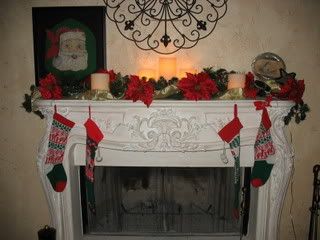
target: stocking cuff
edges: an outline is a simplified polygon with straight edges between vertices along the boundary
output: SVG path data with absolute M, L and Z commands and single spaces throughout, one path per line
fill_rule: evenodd
M 103 134 L 99 128 L 94 121 L 89 118 L 85 123 L 84 125 L 86 129 L 88 137 L 90 138 L 98 144 L 103 138 L 104 137 Z
M 238 117 L 235 117 L 235 118 L 221 129 L 218 133 L 221 138 L 228 143 L 238 134 L 243 126 L 242 125 Z
M 53 118 L 55 120 L 62 124 L 67 126 L 71 128 L 76 124 L 72 121 L 66 118 L 60 114 L 58 113 L 54 113 Z

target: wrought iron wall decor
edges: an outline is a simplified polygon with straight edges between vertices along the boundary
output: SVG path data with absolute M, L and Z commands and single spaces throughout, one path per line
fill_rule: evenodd
M 116 26 L 121 35 L 127 39 L 134 42 L 137 47 L 143 50 L 152 50 L 161 54 L 171 54 L 176 52 L 181 49 L 189 49 L 193 47 L 202 39 L 206 38 L 214 31 L 219 20 L 224 17 L 227 11 L 227 4 L 228 0 L 103 0 L 107 7 L 106 12 L 107 17 L 116 24 Z

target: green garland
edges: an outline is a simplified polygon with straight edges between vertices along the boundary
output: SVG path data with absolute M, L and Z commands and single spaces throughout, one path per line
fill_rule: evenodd
M 250 95 L 244 96 L 250 99 L 258 98 L 263 99 L 267 96 L 273 95 L 272 96 L 281 100 L 294 100 L 296 103 L 291 109 L 287 116 L 283 118 L 286 125 L 294 118 L 294 119 L 297 124 L 306 119 L 306 113 L 310 111 L 309 106 L 303 102 L 302 97 L 304 89 L 304 82 L 302 93 L 297 97 L 295 91 L 301 91 L 299 84 L 303 80 L 297 80 L 291 77 L 293 73 L 281 77 L 281 81 L 273 80 L 279 86 L 280 90 L 288 88 L 286 84 L 290 76 L 292 84 L 291 90 L 284 95 L 279 95 L 275 94 L 271 91 L 267 92 L 262 89 L 258 88 L 252 74 L 249 73 L 252 79 L 248 82 L 248 73 L 247 75 L 246 86 L 244 91 L 248 90 L 255 93 L 254 96 Z M 146 80 L 153 85 L 154 90 L 155 90 L 153 99 L 171 99 L 180 100 L 184 99 L 183 92 L 178 87 L 179 78 L 175 77 L 168 80 L 161 76 L 157 81 L 151 78 L 147 79 L 144 77 L 141 79 Z M 218 93 L 211 97 L 218 99 L 227 92 L 228 80 L 228 74 L 235 72 L 233 71 L 228 71 L 222 68 L 215 70 L 211 67 L 203 68 L 203 72 L 207 73 L 212 81 L 214 81 L 218 89 Z M 121 73 L 117 73 L 110 85 L 110 90 L 112 99 L 125 99 L 125 94 L 128 88 L 128 84 L 130 80 L 130 75 L 122 76 Z M 26 110 L 28 112 L 33 112 L 42 117 L 40 112 L 32 109 L 32 104 L 35 99 L 39 99 L 41 95 L 39 93 L 37 88 L 33 85 L 30 89 L 31 91 L 31 95 L 25 93 L 25 100 L 22 105 Z M 71 99 L 85 99 L 78 96 L 85 94 L 81 93 Z M 100 101 L 105 98 L 105 93 Z M 282 80 L 287 77 L 286 82 Z M 91 92 L 88 88 L 86 92 Z

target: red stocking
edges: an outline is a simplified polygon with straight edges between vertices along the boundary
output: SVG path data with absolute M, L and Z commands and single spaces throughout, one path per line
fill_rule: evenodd
M 89 120 L 88 118 L 84 125 L 86 129 L 87 136 L 86 141 L 86 164 L 85 169 L 86 181 L 87 195 L 89 208 L 91 212 L 95 213 L 95 206 L 94 185 L 94 169 L 95 163 L 94 163 L 96 151 L 99 143 L 103 138 L 103 134 L 97 125 L 91 118 L 91 110 L 89 106 Z

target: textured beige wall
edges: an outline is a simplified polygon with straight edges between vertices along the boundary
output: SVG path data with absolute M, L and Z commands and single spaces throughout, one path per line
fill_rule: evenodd
M 290 128 L 296 153 L 295 168 L 293 187 L 293 207 L 292 214 L 298 239 L 306 239 L 308 228 L 309 214 L 308 210 L 311 202 L 312 166 L 319 161 L 320 150 L 319 143 L 319 122 L 320 118 L 318 108 L 319 77 L 320 51 L 319 47 L 320 37 L 319 18 L 320 4 L 318 0 L 272 0 L 268 1 L 260 0 L 244 0 L 238 1 L 230 0 L 230 7 L 226 16 L 218 26 L 214 34 L 201 42 L 193 49 L 177 54 L 178 60 L 187 65 L 199 68 L 206 66 L 224 67 L 241 71 L 249 71 L 251 61 L 257 54 L 267 51 L 271 51 L 277 53 L 285 59 L 288 70 L 297 72 L 297 77 L 305 79 L 307 87 L 305 98 L 312 110 L 307 120 L 299 126 L 292 124 Z M 38 141 L 45 127 L 44 121 L 39 120 L 35 115 L 25 113 L 20 106 L 23 99 L 23 95 L 34 81 L 33 49 L 31 7 L 35 6 L 80 5 L 101 5 L 101 1 L 44 1 L 2 0 L 0 4 L 0 29 L 1 39 L 0 50 L 1 54 L 0 63 L 0 137 L 0 239 L 9 240 L 28 239 L 36 239 L 36 231 L 44 224 L 48 223 L 49 219 L 46 201 L 40 184 L 35 161 Z M 158 56 L 150 52 L 142 52 L 134 48 L 132 44 L 122 39 L 113 27 L 109 24 L 107 33 L 108 37 L 107 58 L 108 66 L 124 73 L 134 73 L 142 66 L 156 63 Z M 289 208 L 292 200 L 288 192 L 282 215 L 281 226 L 281 239 L 294 239 L 290 219 Z

